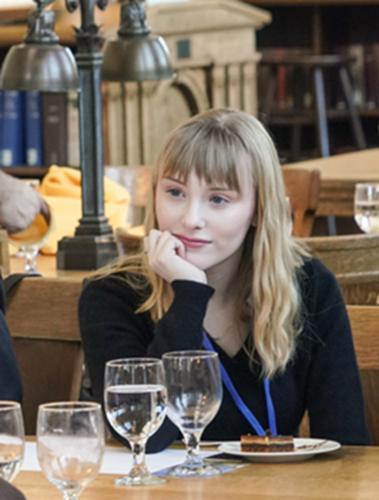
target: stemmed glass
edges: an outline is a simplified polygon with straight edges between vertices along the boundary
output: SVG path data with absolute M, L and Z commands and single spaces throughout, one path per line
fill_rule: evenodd
M 355 185 L 355 196 L 354 200 L 355 210 L 355 221 L 364 233 L 379 233 L 379 184 L 360 183 Z
M 45 244 L 55 223 L 52 219 L 50 223 L 50 228 L 47 227 L 47 223 L 42 214 L 38 214 L 34 223 L 36 227 L 35 234 L 28 235 L 29 241 L 25 242 L 24 231 L 8 235 L 9 243 L 19 248 L 18 256 L 26 258 L 24 271 L 30 274 L 39 273 L 37 266 L 37 258 L 39 251 Z M 43 238 L 40 234 L 44 234 Z
M 165 370 L 168 399 L 168 415 L 174 424 L 179 427 L 184 437 L 187 450 L 186 458 L 184 463 L 171 469 L 170 475 L 176 477 L 212 476 L 220 474 L 220 470 L 212 466 L 205 464 L 199 454 L 199 444 L 201 436 L 205 428 L 213 419 L 217 413 L 221 404 L 222 396 L 222 387 L 218 357 L 217 353 L 209 351 L 179 351 L 164 354 L 162 358 Z
M 76 402 L 65 402 L 61 403 L 47 403 L 39 406 L 37 422 L 37 450 L 39 463 L 44 474 L 47 478 L 63 495 L 64 500 L 77 500 L 81 492 L 88 484 L 94 480 L 100 469 L 104 452 L 104 428 L 101 407 L 98 403 Z
M 152 475 L 145 464 L 145 449 L 148 438 L 157 431 L 162 424 L 166 413 L 166 392 L 163 365 L 161 360 L 150 358 L 129 358 L 109 361 L 106 365 L 105 374 L 104 394 L 105 410 L 107 418 L 113 428 L 119 435 L 128 440 L 133 453 L 133 466 L 128 474 L 114 481 L 116 485 L 127 486 L 159 484 L 167 481 L 162 477 Z
M 20 403 L 9 401 L 0 401 L 0 477 L 10 483 L 17 475 L 21 466 L 24 454 L 24 444 L 25 442 L 23 421 Z

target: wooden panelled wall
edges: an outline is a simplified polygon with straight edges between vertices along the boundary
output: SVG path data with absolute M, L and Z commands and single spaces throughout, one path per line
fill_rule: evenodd
M 211 107 L 233 107 L 255 115 L 257 111 L 256 68 L 261 56 L 255 49 L 256 29 L 263 27 L 271 18 L 267 12 L 233 0 L 194 0 L 190 2 L 149 6 L 147 19 L 154 32 L 163 36 L 169 48 L 171 58 L 176 75 L 174 79 L 138 83 L 134 82 L 122 83 L 109 82 L 103 84 L 105 155 L 105 165 L 148 165 L 153 162 L 164 137 L 174 128 L 188 118 Z M 185 55 L 180 50 L 180 46 L 183 42 L 188 49 Z M 110 30 L 106 36 L 115 36 L 115 30 Z

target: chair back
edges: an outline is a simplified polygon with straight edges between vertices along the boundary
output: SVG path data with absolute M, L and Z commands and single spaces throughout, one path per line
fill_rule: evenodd
M 339 284 L 346 303 L 352 305 L 379 305 L 379 270 L 374 271 L 358 272 L 339 274 L 335 275 Z
M 362 385 L 366 415 L 368 424 L 374 445 L 379 445 L 379 333 L 379 307 L 372 306 L 347 305 L 347 310 L 351 325 L 354 344 L 360 375 Z M 309 427 L 308 412 L 303 417 L 299 430 L 299 437 L 309 437 Z
M 360 372 L 365 403 L 366 414 L 374 445 L 379 445 L 379 307 L 375 306 L 370 306 L 348 305 L 347 308 L 352 329 L 355 349 Z
M 284 168 L 282 172 L 287 194 L 290 200 L 290 204 L 293 217 L 293 235 L 297 237 L 309 237 L 311 233 L 315 216 L 318 206 L 320 187 L 320 173 L 318 170 L 296 169 Z
M 304 240 L 311 249 L 314 256 L 319 258 L 334 274 L 356 273 L 360 272 L 379 271 L 379 234 L 353 234 L 355 235 L 318 237 L 305 238 Z
M 31 435 L 35 434 L 38 405 L 42 403 L 78 399 L 83 369 L 83 359 L 77 314 L 77 306 L 82 287 L 81 281 L 76 279 L 62 278 L 27 277 L 21 281 L 17 287 L 10 292 L 7 298 L 7 319 L 11 333 L 23 384 L 23 400 L 22 404 L 26 434 Z

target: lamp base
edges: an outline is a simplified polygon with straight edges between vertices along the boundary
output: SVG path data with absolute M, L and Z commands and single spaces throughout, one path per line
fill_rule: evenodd
M 84 236 L 65 237 L 58 242 L 57 263 L 57 268 L 63 270 L 95 270 L 108 264 L 118 256 L 117 247 L 113 235 L 93 236 L 88 235 Z

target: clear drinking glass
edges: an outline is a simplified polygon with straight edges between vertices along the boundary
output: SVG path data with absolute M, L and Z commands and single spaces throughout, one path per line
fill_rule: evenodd
M 161 360 L 150 358 L 130 358 L 109 361 L 106 365 L 105 373 L 104 396 L 105 410 L 107 418 L 113 428 L 119 435 L 128 440 L 133 453 L 133 466 L 128 474 L 114 481 L 116 485 L 128 486 L 158 484 L 166 482 L 165 478 L 152 475 L 145 464 L 145 449 L 148 438 L 157 431 L 163 422 L 165 416 L 167 395 L 165 386 L 163 365 Z
M 213 419 L 217 413 L 221 404 L 222 396 L 222 385 L 221 381 L 218 354 L 210 351 L 178 351 L 164 354 L 162 358 L 165 370 L 168 399 L 168 415 L 174 424 L 178 426 L 182 433 L 186 444 L 187 452 L 186 458 L 184 463 L 171 469 L 170 475 L 176 477 L 212 476 L 220 474 L 220 470 L 212 466 L 205 464 L 199 455 L 199 444 L 201 436 L 205 428 Z
M 24 455 L 24 448 L 25 444 L 24 429 L 21 407 L 19 403 L 10 401 L 0 401 L 0 477 L 10 483 L 17 475 L 20 469 Z
M 45 476 L 63 495 L 64 500 L 77 500 L 82 490 L 95 479 L 101 466 L 104 452 L 104 427 L 101 407 L 98 403 L 77 402 L 46 403 L 39 406 L 37 422 L 37 449 L 39 464 Z
M 355 196 L 354 200 L 355 210 L 355 221 L 364 233 L 379 233 L 379 184 L 364 183 L 360 183 L 355 185 Z

